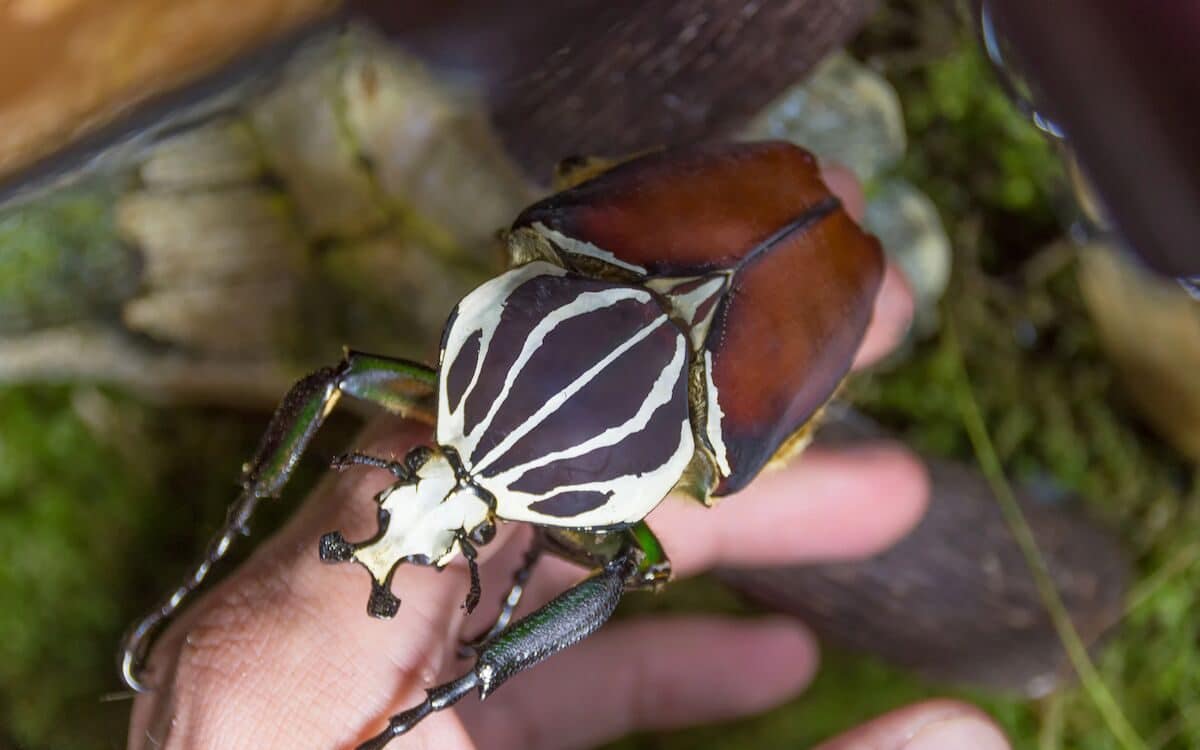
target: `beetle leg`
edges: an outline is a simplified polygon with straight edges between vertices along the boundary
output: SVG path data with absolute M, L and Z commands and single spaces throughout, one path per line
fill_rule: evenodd
M 477 606 L 481 596 L 481 587 L 479 569 L 477 561 L 477 550 L 468 539 L 465 532 L 460 531 L 457 536 L 461 552 L 468 565 L 470 578 L 470 588 L 463 605 L 467 614 L 472 613 Z
M 671 578 L 671 563 L 657 537 L 644 521 L 640 521 L 623 532 L 626 538 L 624 546 L 632 551 L 636 564 L 633 577 L 628 582 L 629 586 L 639 588 L 648 587 L 656 590 Z
M 635 550 L 627 548 L 625 552 L 607 563 L 602 569 L 506 629 L 480 649 L 476 663 L 471 671 L 456 679 L 427 691 L 427 697 L 422 703 L 392 717 L 384 731 L 358 746 L 358 750 L 380 750 L 392 739 L 408 732 L 429 714 L 452 706 L 473 689 L 478 689 L 481 701 L 508 679 L 595 632 L 611 617 L 625 589 L 627 581 L 638 576 L 639 564 Z
M 628 553 L 633 555 L 636 566 L 627 584 L 631 588 L 655 587 L 669 580 L 671 573 L 670 563 L 660 542 L 645 521 L 640 521 L 625 529 L 611 532 L 593 532 L 545 527 L 541 529 L 547 550 L 560 558 L 588 567 L 599 566 Z
M 298 381 L 284 398 L 272 419 L 253 459 L 244 466 L 241 492 L 228 511 L 224 525 L 210 541 L 201 559 L 178 587 L 128 630 L 122 641 L 119 659 L 120 674 L 129 687 L 140 692 L 147 690 L 140 673 L 153 635 L 202 583 L 214 565 L 225 556 L 236 537 L 248 534 L 248 524 L 260 499 L 277 496 L 289 479 L 295 466 L 314 434 L 343 395 L 373 403 L 390 412 L 400 414 L 418 414 L 424 409 L 423 402 L 436 390 L 437 372 L 425 366 L 399 359 L 348 351 L 338 366 L 319 370 Z
M 361 452 L 349 452 L 335 457 L 330 464 L 330 468 L 337 471 L 343 471 L 353 466 L 365 466 L 382 469 L 391 472 L 399 481 L 411 481 L 414 476 L 407 462 L 384 459 L 379 457 L 371 456 Z
M 507 627 L 523 595 L 528 582 L 543 550 L 540 536 L 536 534 L 525 554 L 522 564 L 513 574 L 513 583 L 502 602 L 501 611 L 489 629 L 475 638 L 461 642 L 458 653 L 461 659 L 480 653 L 481 649 Z
M 626 584 L 629 588 L 656 588 L 670 578 L 670 563 L 660 543 L 647 524 L 643 521 L 617 533 L 599 535 L 573 531 L 541 528 L 526 553 L 522 566 L 515 571 L 513 584 L 503 602 L 501 612 L 489 630 L 473 639 L 461 643 L 458 654 L 462 659 L 477 653 L 507 627 L 524 593 L 526 586 L 543 551 L 549 551 L 560 557 L 585 566 L 601 565 L 613 559 L 615 555 L 631 553 L 636 564 L 633 574 Z

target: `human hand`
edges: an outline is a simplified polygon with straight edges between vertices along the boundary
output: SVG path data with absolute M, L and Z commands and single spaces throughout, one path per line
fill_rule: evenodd
M 319 564 L 315 542 L 325 530 L 342 529 L 350 539 L 371 534 L 375 516 L 372 496 L 392 479 L 381 472 L 360 470 L 326 479 L 280 533 L 262 545 L 248 562 L 194 604 L 169 628 L 151 656 L 149 677 L 157 690 L 137 697 L 131 721 L 129 748 L 339 748 L 352 746 L 377 732 L 386 717 L 421 701 L 423 689 L 468 669 L 452 655 L 458 639 L 483 631 L 528 542 L 528 529 L 509 524 L 481 553 L 485 603 L 469 618 L 460 613 L 467 586 L 466 566 L 459 559 L 441 574 L 415 566 L 400 566 L 392 582 L 403 603 L 395 620 L 377 621 L 364 614 L 368 581 L 342 568 Z M 793 695 L 807 684 L 818 663 L 813 639 L 799 623 L 781 618 L 743 619 L 693 616 L 620 621 L 508 683 L 483 705 L 468 697 L 453 710 L 432 715 L 395 747 L 557 748 L 590 746 L 638 729 L 662 729 L 756 713 Z M 855 558 L 879 552 L 912 527 L 924 508 L 927 486 L 921 465 L 899 446 L 881 443 L 848 451 L 812 450 L 789 469 L 764 474 L 748 489 L 711 510 L 680 498 L 669 498 L 647 519 L 670 554 L 676 576 L 689 576 L 711 567 Z M 972 708 L 938 701 L 893 713 L 821 748 L 1006 747 L 1001 735 Z M 890 269 L 857 364 L 870 363 L 892 347 L 906 327 L 912 304 L 905 283 Z M 411 445 L 428 441 L 428 427 L 386 419 L 369 430 L 361 446 L 370 453 L 403 455 Z M 571 586 L 583 573 L 565 562 L 550 559 L 538 567 L 519 615 Z M 854 212 L 862 203 L 845 177 L 834 172 L 828 179 Z M 977 732 L 956 744 L 901 744 L 934 737 L 933 730 L 960 732 Z

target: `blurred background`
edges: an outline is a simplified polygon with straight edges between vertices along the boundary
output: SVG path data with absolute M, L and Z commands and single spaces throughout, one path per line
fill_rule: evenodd
M 852 381 L 825 439 L 851 441 L 884 432 L 900 436 L 929 459 L 936 486 L 930 517 L 899 547 L 866 564 L 726 572 L 625 601 L 622 611 L 782 609 L 807 618 L 828 640 L 824 668 L 810 692 L 765 716 L 720 727 L 626 738 L 616 748 L 800 748 L 920 696 L 960 695 L 992 713 L 1020 748 L 1200 747 L 1200 510 L 1200 306 L 1173 277 L 1196 274 L 1192 253 L 1127 230 L 1142 215 L 1124 206 L 1108 212 L 1084 175 L 1098 172 L 1076 149 L 1077 114 L 1051 110 L 1036 75 L 1018 68 L 1022 48 L 980 9 L 937 0 L 817 0 L 774 4 L 681 0 L 652 11 L 636 3 L 359 3 L 350 9 L 318 1 L 16 0 L 0 6 L 0 748 L 124 748 L 129 698 L 121 694 L 113 657 L 122 629 L 173 584 L 218 524 L 273 405 L 297 375 L 337 359 L 342 345 L 428 359 L 449 309 L 464 292 L 503 267 L 493 234 L 547 188 L 555 160 L 577 153 L 617 155 L 675 140 L 784 137 L 854 171 L 867 189 L 867 224 L 909 276 L 919 302 L 916 323 L 900 353 Z M 285 501 L 267 504 L 254 535 L 267 535 L 362 422 L 342 413 L 322 432 Z M 1087 650 L 1072 660 L 1031 567 L 1041 560 Z M 1039 554 L 1015 544 L 1002 510 L 1007 477 Z M 1003 473 L 990 472 L 970 419 L 977 409 Z M 1096 673 L 1082 688 L 1074 673 L 1082 666 Z

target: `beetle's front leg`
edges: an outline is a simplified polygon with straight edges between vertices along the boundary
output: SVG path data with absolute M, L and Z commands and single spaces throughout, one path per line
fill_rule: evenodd
M 343 395 L 373 403 L 392 413 L 420 415 L 425 400 L 436 390 L 436 372 L 422 365 L 399 359 L 348 351 L 339 366 L 319 370 L 298 381 L 286 395 L 273 417 L 253 459 L 243 467 L 242 492 L 229 509 L 223 526 L 210 541 L 201 559 L 179 586 L 154 609 L 130 628 L 123 639 L 119 656 L 120 675 L 129 687 L 140 692 L 146 689 L 140 675 L 153 633 L 172 616 L 202 583 L 213 566 L 226 555 L 236 537 L 248 533 L 248 524 L 260 499 L 277 496 L 290 478 L 297 463 L 315 433 Z
M 535 532 L 535 537 L 526 551 L 521 565 L 514 573 L 512 583 L 502 602 L 501 610 L 489 629 L 474 638 L 461 642 L 458 655 L 464 658 L 478 654 L 483 647 L 505 629 L 511 621 L 513 615 L 523 596 L 526 586 L 543 551 L 541 536 Z
M 463 607 L 467 614 L 471 614 L 478 604 L 481 596 L 481 588 L 479 568 L 477 560 L 477 551 L 465 532 L 460 530 L 456 535 L 461 552 L 468 565 L 470 585 L 468 594 L 464 602 Z
M 392 739 L 408 732 L 429 714 L 452 706 L 475 688 L 483 700 L 509 678 L 537 664 L 557 652 L 581 640 L 599 629 L 611 616 L 621 598 L 628 580 L 637 574 L 638 564 L 633 550 L 628 550 L 596 573 L 512 625 L 481 648 L 474 668 L 463 676 L 427 691 L 427 697 L 422 703 L 392 717 L 384 731 L 360 745 L 357 750 L 380 750 Z

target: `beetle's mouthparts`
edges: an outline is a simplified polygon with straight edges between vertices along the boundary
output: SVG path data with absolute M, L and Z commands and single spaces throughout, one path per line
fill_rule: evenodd
M 460 481 L 451 462 L 442 451 L 427 451 L 425 460 L 413 468 L 412 475 L 393 484 L 377 496 L 379 507 L 379 529 L 373 538 L 357 543 L 348 542 L 340 532 L 334 531 L 322 536 L 319 547 L 321 560 L 332 563 L 355 561 L 371 573 L 373 584 L 368 610 L 372 616 L 388 618 L 396 613 L 399 603 L 390 590 L 390 579 L 396 567 L 403 562 L 444 567 L 461 551 L 471 560 L 475 554 L 468 537 L 476 530 L 491 524 L 492 505 L 479 489 Z

